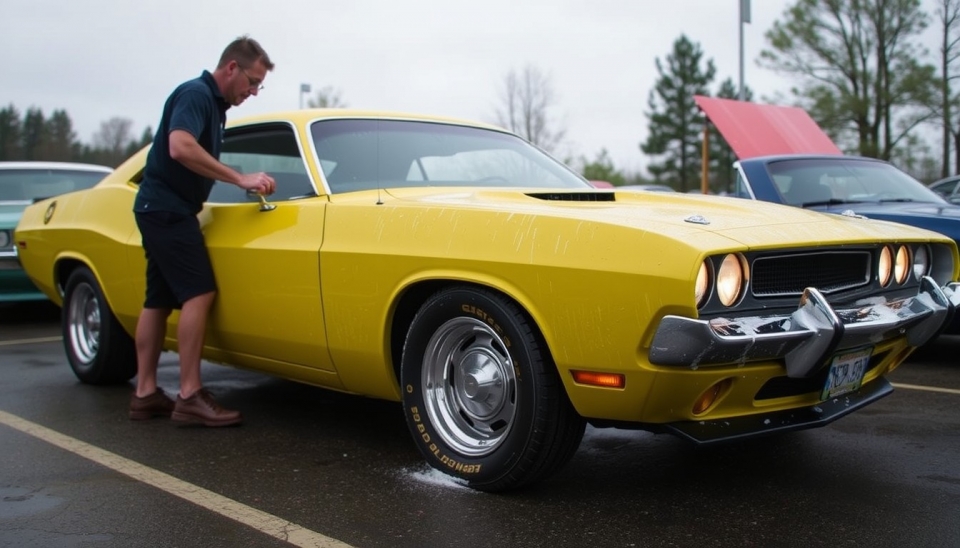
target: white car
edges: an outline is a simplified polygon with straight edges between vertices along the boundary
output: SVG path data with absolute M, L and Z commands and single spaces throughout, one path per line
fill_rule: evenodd
M 16 248 L 13 241 L 13 232 L 25 208 L 38 200 L 92 187 L 114 170 L 109 167 L 91 164 L 60 162 L 25 161 L 21 162 L 0 162 L 0 303 L 48 299 L 26 276 L 20 265 Z

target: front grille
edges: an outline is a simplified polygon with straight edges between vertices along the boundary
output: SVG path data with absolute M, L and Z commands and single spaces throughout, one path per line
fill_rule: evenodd
M 815 287 L 825 294 L 861 287 L 869 284 L 871 273 L 871 254 L 866 251 L 837 251 L 783 256 L 768 256 L 756 259 L 753 263 L 751 281 L 753 296 L 758 297 L 767 297 L 800 295 L 806 287 Z

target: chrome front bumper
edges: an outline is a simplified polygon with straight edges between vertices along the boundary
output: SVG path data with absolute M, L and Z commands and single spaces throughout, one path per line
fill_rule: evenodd
M 0 251 L 0 270 L 23 270 L 15 248 L 11 251 Z
M 788 315 L 758 316 L 704 320 L 669 315 L 663 318 L 654 337 L 649 356 L 654 365 L 698 367 L 708 365 L 741 364 L 758 360 L 785 359 L 788 377 L 801 378 L 814 374 L 829 356 L 842 349 L 871 345 L 904 335 L 912 346 L 921 346 L 939 333 L 951 319 L 960 302 L 960 284 L 951 283 L 941 289 L 931 277 L 924 277 L 916 296 L 887 300 L 882 297 L 862 301 L 851 307 L 835 310 L 816 288 L 807 288 L 801 298 L 797 310 Z

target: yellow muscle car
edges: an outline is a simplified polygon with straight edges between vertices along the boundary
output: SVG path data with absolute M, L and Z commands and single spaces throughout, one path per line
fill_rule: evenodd
M 268 171 L 278 181 L 269 203 L 230 184 L 217 183 L 200 217 L 219 285 L 204 352 L 205 359 L 341 391 L 400 402 L 414 440 L 430 464 L 485 492 L 512 489 L 550 476 L 576 452 L 586 424 L 667 432 L 702 445 L 821 426 L 892 392 L 885 375 L 944 327 L 959 303 L 957 244 L 931 231 L 854 216 L 832 216 L 785 206 L 728 198 L 599 189 L 522 139 L 499 128 L 463 121 L 396 113 L 341 110 L 302 110 L 239 120 L 228 127 L 221 160 L 245 172 Z M 21 262 L 34 283 L 62 307 L 65 354 L 75 374 L 87 384 L 126 382 L 136 373 L 132 336 L 144 296 L 144 255 L 131 209 L 146 157 L 143 150 L 94 188 L 44 200 L 28 207 L 15 234 Z M 177 313 L 170 318 L 166 348 L 175 352 Z

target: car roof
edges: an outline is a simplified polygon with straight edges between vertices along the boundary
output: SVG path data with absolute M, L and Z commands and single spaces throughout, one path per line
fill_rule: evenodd
M 355 119 L 360 118 L 419 121 L 443 123 L 489 129 L 501 132 L 510 133 L 507 129 L 494 125 L 466 119 L 442 116 L 427 115 L 395 111 L 336 108 L 316 108 L 281 111 L 276 111 L 265 114 L 240 117 L 229 122 L 226 126 L 245 125 L 256 123 L 285 122 L 307 123 L 322 119 Z

